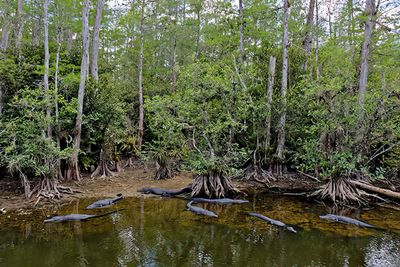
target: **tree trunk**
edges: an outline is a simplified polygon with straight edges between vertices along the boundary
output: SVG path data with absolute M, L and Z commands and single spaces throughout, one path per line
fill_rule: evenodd
M 73 38 L 72 40 L 73 34 L 72 30 L 73 29 L 69 28 L 66 31 L 66 52 L 69 54 L 72 48 L 72 44 Z
M 47 130 L 47 135 L 50 139 L 51 137 L 51 130 L 50 119 L 51 111 L 49 103 L 50 103 L 49 88 L 49 61 L 50 57 L 49 50 L 48 29 L 48 8 L 49 0 L 45 0 L 44 3 L 44 40 L 45 56 L 45 60 L 44 65 L 45 63 L 44 84 L 44 91 L 46 100 L 46 108 Z
M 368 61 L 370 50 L 371 38 L 373 25 L 373 21 L 375 13 L 375 0 L 366 0 L 366 13 L 368 14 L 368 18 L 365 24 L 364 38 L 364 42 L 362 47 L 361 56 L 360 70 L 359 87 L 359 92 L 358 99 L 360 111 L 360 117 L 362 117 L 364 106 L 364 100 L 367 88 L 366 89 L 367 84 L 368 74 Z
M 23 0 L 18 0 L 17 7 L 17 21 L 16 34 L 15 45 L 17 50 L 21 49 L 20 48 L 21 43 L 23 35 L 24 26 L 23 9 Z
M 59 136 L 61 129 L 60 130 L 59 116 L 58 95 L 58 85 L 59 63 L 59 57 L 61 48 L 62 40 L 62 35 L 63 31 L 61 27 L 59 26 L 57 30 L 57 38 L 56 36 L 57 42 L 56 59 L 55 66 L 54 87 L 54 98 L 55 96 L 54 103 L 55 112 L 56 138 L 57 147 L 59 150 L 61 146 L 60 143 L 60 136 Z M 61 170 L 61 160 L 59 159 L 57 160 L 58 170 L 58 178 L 63 180 L 63 176 Z M 58 13 L 58 7 L 56 4 L 56 9 Z M 58 16 L 61 14 L 57 14 Z
M 81 73 L 79 90 L 78 95 L 78 105 L 76 121 L 74 135 L 73 151 L 68 163 L 66 177 L 67 180 L 80 180 L 80 175 L 78 165 L 78 158 L 80 146 L 81 138 L 82 119 L 83 111 L 83 105 L 85 90 L 85 84 L 86 78 L 89 62 L 89 25 L 88 21 L 89 11 L 89 0 L 84 0 L 82 11 L 82 52 Z
M 348 10 L 348 35 L 350 39 L 350 45 L 353 45 L 354 43 L 354 34 L 355 30 L 354 19 L 354 15 L 353 0 L 348 0 L 347 6 Z
M 97 83 L 98 79 L 98 60 L 99 40 L 99 35 L 101 23 L 103 4 L 104 6 L 104 0 L 98 0 L 97 3 L 96 10 L 95 25 L 94 23 L 92 42 L 92 50 L 91 71 L 91 76 Z M 95 95 L 97 92 L 97 88 L 96 86 Z
M 239 0 L 239 10 L 240 28 L 240 52 L 241 56 L 240 57 L 242 63 L 244 60 L 244 27 L 243 4 L 243 0 Z
M 285 137 L 286 113 L 286 99 L 287 87 L 288 65 L 288 27 L 289 5 L 288 0 L 284 0 L 284 9 L 283 28 L 284 26 L 283 35 L 283 55 L 282 78 L 281 96 L 282 108 L 282 112 L 281 112 L 278 124 L 277 152 L 277 156 L 279 163 L 282 163 L 284 159 Z M 278 171 L 279 173 L 282 171 Z
M 392 198 L 396 199 L 400 199 L 400 192 L 397 192 L 390 190 L 377 187 L 363 182 L 354 180 L 349 180 L 350 183 L 362 189 L 382 195 Z
M 3 109 L 3 104 L 4 90 L 3 88 L 4 86 L 2 81 L 0 81 L 0 117 L 1 117 Z
M 40 36 L 41 28 L 40 30 L 42 19 L 42 12 L 39 11 L 39 14 L 35 13 L 38 11 L 36 10 L 41 10 L 40 4 L 36 3 L 38 2 L 37 0 L 33 0 L 31 6 L 32 4 L 32 14 L 31 39 L 31 45 L 34 46 L 38 46 L 40 42 L 39 38 Z
M 196 13 L 198 26 L 197 30 L 196 45 L 196 51 L 195 56 L 196 54 L 196 59 L 198 59 L 200 54 L 200 42 L 201 26 L 201 15 L 200 17 L 201 8 L 199 7 Z
M 328 25 L 329 33 L 329 37 L 332 38 L 332 26 L 331 15 L 330 6 L 331 2 L 329 2 L 327 7 L 328 11 Z
M 139 109 L 138 127 L 137 132 L 137 144 L 139 148 L 140 150 L 142 145 L 143 140 L 144 124 L 144 117 L 143 96 L 143 86 L 142 82 L 143 76 L 143 61 L 144 39 L 144 20 L 145 4 L 145 0 L 142 0 L 141 14 L 140 29 L 140 50 L 139 54 L 138 75 L 138 87 Z
M 315 1 L 317 0 L 310 0 L 309 4 L 309 8 L 307 16 L 306 27 L 306 32 L 305 37 L 302 44 L 302 48 L 305 54 L 306 58 L 305 62 L 303 63 L 302 68 L 304 71 L 307 70 L 308 60 L 311 49 L 312 41 L 312 30 L 314 15 Z
M 266 124 L 265 151 L 267 151 L 270 145 L 271 135 L 271 114 L 272 110 L 273 92 L 274 81 L 275 71 L 276 59 L 274 56 L 270 56 L 269 67 L 268 78 L 267 99 L 267 116 L 265 124 Z
M 2 29 L 2 33 L 0 46 L 0 50 L 5 51 L 7 49 L 8 43 L 8 34 L 9 36 L 8 29 L 9 23 L 6 18 L 5 20 L 4 18 Z
M 7 6 L 3 16 L 2 34 L 1 37 L 0 47 L 0 51 L 4 51 L 7 50 L 8 45 L 9 31 L 10 18 L 9 17 L 9 4 L 10 4 L 8 0 L 4 0 L 6 6 Z
M 318 29 L 319 23 L 318 5 L 318 1 L 316 1 L 316 7 L 315 5 L 316 11 L 316 39 L 315 37 L 316 41 L 315 57 L 316 71 L 316 79 L 318 80 L 320 76 L 319 59 L 319 27 Z
M 176 67 L 177 47 L 177 30 L 178 12 L 178 8 L 176 5 L 174 8 L 175 20 L 174 31 L 172 45 L 172 53 L 171 62 L 172 60 L 171 69 L 172 74 L 171 81 L 172 91 L 175 92 L 176 90 L 176 84 L 177 78 Z

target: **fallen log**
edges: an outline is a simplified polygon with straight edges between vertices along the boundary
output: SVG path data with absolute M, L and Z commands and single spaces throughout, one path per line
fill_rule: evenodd
M 400 199 L 400 193 L 390 190 L 381 188 L 368 184 L 358 181 L 353 180 L 349 180 L 349 182 L 358 187 L 365 190 L 383 195 L 389 197 L 393 198 Z
M 400 211 L 400 207 L 384 203 L 379 204 L 377 205 L 380 206 L 384 208 L 391 209 L 398 211 Z

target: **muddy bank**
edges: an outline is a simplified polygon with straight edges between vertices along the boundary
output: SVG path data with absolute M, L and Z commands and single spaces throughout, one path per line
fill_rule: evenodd
M 129 168 L 112 177 L 101 177 L 91 178 L 85 175 L 80 182 L 74 182 L 64 183 L 63 185 L 71 187 L 76 193 L 72 195 L 68 195 L 64 194 L 60 200 L 51 202 L 47 200 L 39 201 L 38 207 L 53 205 L 57 203 L 67 203 L 73 200 L 83 198 L 92 198 L 113 197 L 120 193 L 127 197 L 135 197 L 143 195 L 136 190 L 146 187 L 157 187 L 171 189 L 177 189 L 182 188 L 193 182 L 193 174 L 189 172 L 183 172 L 171 179 L 161 180 L 154 180 L 155 170 L 148 166 L 143 165 L 133 168 Z M 298 173 L 289 173 L 284 176 L 276 177 L 276 181 L 270 183 L 266 183 L 254 181 L 245 181 L 235 180 L 234 183 L 238 189 L 248 195 L 253 195 L 265 193 L 280 194 L 306 194 L 311 192 L 324 183 Z M 36 199 L 28 199 L 24 198 L 22 188 L 18 180 L 6 179 L 0 179 L 0 208 L 4 208 L 8 210 L 31 208 L 34 206 Z M 378 181 L 374 183 L 380 187 L 400 191 L 400 184 L 395 184 L 388 181 Z
M 80 182 L 73 182 L 62 184 L 72 188 L 76 193 L 72 195 L 68 195 L 64 194 L 57 202 L 67 202 L 79 198 L 90 198 L 113 197 L 120 192 L 127 197 L 134 197 L 142 195 L 138 190 L 144 187 L 159 187 L 171 189 L 182 188 L 186 186 L 192 182 L 192 174 L 188 173 L 181 173 L 172 179 L 164 180 L 153 180 L 154 172 L 143 167 L 139 167 L 134 169 L 127 169 L 115 176 L 111 177 L 101 177 L 91 178 L 85 175 Z M 35 199 L 31 200 L 24 198 L 22 189 L 18 181 L 5 179 L 0 180 L 0 208 L 6 208 L 6 210 L 22 209 L 32 207 L 35 203 Z M 55 204 L 45 200 L 38 202 L 38 207 Z

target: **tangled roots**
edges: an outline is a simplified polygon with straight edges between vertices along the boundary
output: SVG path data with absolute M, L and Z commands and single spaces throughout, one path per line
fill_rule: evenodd
M 157 161 L 156 164 L 156 169 L 155 180 L 168 179 L 173 177 L 174 175 L 174 173 L 170 165 L 171 164 L 164 163 L 166 164 L 159 164 Z
M 266 185 L 272 181 L 276 181 L 276 178 L 272 176 L 272 174 L 264 169 L 258 164 L 252 163 L 251 163 L 244 169 L 242 180 L 251 181 L 251 180 L 256 181 L 260 183 L 266 184 Z
M 349 205 L 354 204 L 361 205 L 366 203 L 365 195 L 370 195 L 365 192 L 357 188 L 346 179 L 344 178 L 337 179 L 331 179 L 325 184 L 319 187 L 311 196 L 316 196 L 323 200 L 331 201 L 336 205 Z
M 193 191 L 192 192 L 192 196 L 206 196 L 210 198 L 219 198 L 240 193 L 240 191 L 234 187 L 231 179 L 220 172 L 216 171 L 210 171 L 208 174 L 198 175 L 195 179 L 192 186 Z
M 115 174 L 115 173 L 111 171 L 107 165 L 107 161 L 104 158 L 104 154 L 103 150 L 101 150 L 100 155 L 100 161 L 97 167 L 93 173 L 91 175 L 92 178 L 98 176 L 104 177 L 109 176 L 114 176 Z

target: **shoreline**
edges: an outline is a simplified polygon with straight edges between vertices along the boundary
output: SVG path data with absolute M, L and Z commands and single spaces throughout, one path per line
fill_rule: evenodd
M 114 197 L 120 193 L 126 197 L 139 197 L 144 195 L 136 190 L 146 187 L 156 187 L 168 189 L 178 189 L 188 186 L 193 180 L 194 174 L 189 172 L 183 172 L 179 173 L 173 178 L 162 180 L 154 180 L 155 169 L 145 165 L 132 167 L 128 168 L 114 176 L 100 177 L 91 178 L 87 175 L 83 176 L 81 181 L 64 182 L 62 185 L 70 187 L 76 192 L 73 194 L 63 194 L 60 199 L 53 200 L 43 199 L 35 206 L 36 198 L 26 199 L 20 189 L 20 185 L 19 180 L 4 179 L 0 181 L 0 209 L 5 208 L 6 211 L 30 209 L 38 209 L 45 206 L 58 205 L 77 199 L 90 198 L 109 198 Z M 318 182 L 298 173 L 289 173 L 284 176 L 277 177 L 276 181 L 269 183 L 258 181 L 234 180 L 235 187 L 249 196 L 261 194 L 276 194 L 302 196 L 317 189 L 317 188 L 325 182 Z M 381 187 L 384 184 L 380 182 Z

